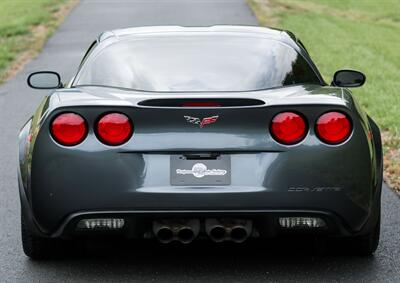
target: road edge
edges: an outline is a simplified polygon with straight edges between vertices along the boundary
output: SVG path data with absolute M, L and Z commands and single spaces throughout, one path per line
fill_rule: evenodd
M 74 8 L 79 4 L 80 0 L 68 0 L 59 6 L 57 10 L 52 13 L 52 20 L 45 24 L 40 24 L 36 26 L 30 28 L 31 32 L 25 35 L 27 37 L 31 37 L 34 39 L 30 42 L 29 47 L 26 51 L 21 52 L 4 70 L 0 72 L 0 85 L 5 83 L 14 77 L 32 60 L 37 57 L 42 50 L 48 40 L 54 33 L 57 29 L 65 20 Z

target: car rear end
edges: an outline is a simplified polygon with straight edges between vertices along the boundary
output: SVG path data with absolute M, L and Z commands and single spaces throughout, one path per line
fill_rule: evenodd
M 266 105 L 265 101 L 257 99 L 209 99 L 205 100 L 181 99 L 144 99 L 134 107 L 92 106 L 59 107 L 45 116 L 32 145 L 32 168 L 30 174 L 29 198 L 35 222 L 44 235 L 65 237 L 110 232 L 130 237 L 149 237 L 157 234 L 153 226 L 176 221 L 182 225 L 195 219 L 193 230 L 205 236 L 210 222 L 215 226 L 230 226 L 223 221 L 246 228 L 246 236 L 269 237 L 288 232 L 320 233 L 340 236 L 360 233 L 369 219 L 374 203 L 374 192 L 377 185 L 373 143 L 368 125 L 344 105 Z M 213 116 L 212 123 L 201 125 L 202 120 Z M 331 124 L 320 126 L 329 115 Z M 200 124 L 191 121 L 188 117 L 200 119 Z

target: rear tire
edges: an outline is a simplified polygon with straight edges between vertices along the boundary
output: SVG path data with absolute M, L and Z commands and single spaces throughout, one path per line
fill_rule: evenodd
M 47 238 L 39 237 L 33 234 L 31 230 L 28 225 L 24 215 L 22 213 L 21 218 L 21 226 L 22 242 L 23 250 L 26 255 L 32 259 L 40 259 L 61 258 L 71 254 L 75 247 L 76 248 L 73 242 L 60 239 Z
M 351 244 L 350 248 L 354 253 L 354 254 L 362 256 L 369 256 L 373 254 L 376 250 L 378 246 L 379 242 L 380 234 L 380 214 L 377 223 L 369 234 L 352 238 L 350 244 Z

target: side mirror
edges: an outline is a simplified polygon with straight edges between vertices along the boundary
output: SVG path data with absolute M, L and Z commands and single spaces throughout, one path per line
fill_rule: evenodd
M 36 89 L 53 89 L 62 87 L 61 79 L 59 74 L 55 72 L 49 71 L 39 71 L 41 72 L 37 72 L 31 73 L 28 77 L 27 82 L 30 87 Z
M 340 70 L 336 72 L 335 73 L 331 85 L 341 87 L 358 87 L 362 86 L 365 82 L 366 78 L 364 74 L 358 71 L 352 70 Z

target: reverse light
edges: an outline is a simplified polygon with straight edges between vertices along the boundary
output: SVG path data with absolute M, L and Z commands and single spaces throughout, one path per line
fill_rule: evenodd
M 55 118 L 51 123 L 50 130 L 51 134 L 55 141 L 62 145 L 67 146 L 73 146 L 78 144 L 82 142 L 86 138 L 88 131 L 87 125 L 85 120 L 79 115 L 75 113 L 62 113 Z
M 126 115 L 119 113 L 110 113 L 101 117 L 96 126 L 96 132 L 99 140 L 105 144 L 113 146 L 121 145 L 122 144 L 129 140 L 132 135 L 133 131 L 133 125 L 130 119 Z
M 273 119 L 271 123 L 270 130 L 272 137 L 278 142 L 286 145 L 290 145 L 295 144 L 299 142 L 306 136 L 307 130 L 307 126 L 305 121 L 303 117 L 298 114 L 291 112 L 283 112 L 276 115 Z
M 321 228 L 326 226 L 326 224 L 324 220 L 320 218 L 314 217 L 282 217 L 284 218 L 279 218 L 279 223 L 282 228 Z
M 331 144 L 338 144 L 343 142 L 349 137 L 351 133 L 352 127 L 351 123 L 349 119 L 345 114 L 338 112 L 329 112 L 320 116 L 316 124 L 316 133 L 320 140 L 326 143 Z
M 116 230 L 121 229 L 123 228 L 125 223 L 124 219 L 114 218 L 102 218 L 98 219 L 84 219 L 79 221 L 76 227 L 77 229 L 82 230 Z

